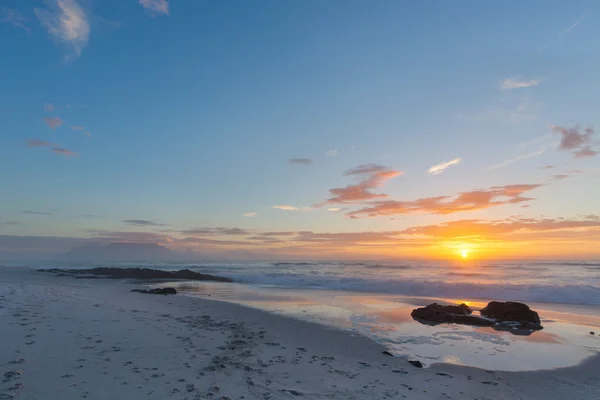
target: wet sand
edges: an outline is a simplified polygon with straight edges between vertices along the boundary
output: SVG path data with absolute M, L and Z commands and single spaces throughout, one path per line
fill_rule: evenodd
M 131 289 L 140 286 L 118 281 L 84 280 L 43 275 L 25 269 L 0 268 L 0 365 L 3 381 L 0 386 L 0 399 L 216 399 L 582 399 L 600 399 L 599 357 L 592 357 L 580 366 L 546 371 L 526 372 L 502 372 L 445 364 L 435 364 L 428 368 L 416 368 L 404 358 L 385 355 L 383 346 L 361 335 L 230 303 L 183 296 L 166 296 L 131 293 Z

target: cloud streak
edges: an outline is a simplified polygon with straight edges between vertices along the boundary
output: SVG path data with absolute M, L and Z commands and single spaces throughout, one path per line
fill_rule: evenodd
M 289 160 L 289 163 L 294 164 L 304 165 L 308 165 L 312 164 L 313 161 L 311 159 L 305 158 L 293 158 Z
M 242 214 L 242 216 L 252 218 L 250 217 L 254 217 L 257 216 L 257 212 L 249 212 Z
M 454 165 L 457 165 L 462 161 L 461 158 L 456 158 L 452 160 L 447 162 L 443 162 L 439 164 L 435 165 L 430 168 L 429 167 L 428 173 L 433 175 L 442 173 L 445 170 L 450 167 Z
M 521 160 L 530 158 L 538 156 L 542 154 L 546 151 L 546 148 L 545 148 L 540 149 L 540 150 L 522 155 L 516 157 L 511 159 L 506 160 L 497 164 L 491 166 L 486 169 L 496 169 L 504 167 Z
M 161 224 L 153 220 L 127 219 L 129 220 L 123 220 L 123 223 L 128 224 L 126 225 L 141 227 L 145 226 L 152 227 L 159 227 L 166 226 L 166 224 Z
M 31 33 L 31 29 L 27 25 L 28 20 L 22 15 L 19 11 L 5 7 L 0 7 L 0 22 L 8 23 L 17 28 L 23 29 L 25 31 L 29 34 Z
M 52 146 L 54 145 L 50 143 L 45 141 L 34 139 L 30 139 L 26 141 L 27 146 L 32 147 L 41 147 Z
M 77 155 L 76 154 L 76 153 L 70 150 L 58 147 L 54 147 L 50 150 L 60 155 L 68 156 L 68 157 Z
M 284 205 L 274 205 L 276 206 L 272 206 L 272 208 L 281 210 L 290 211 L 300 211 L 300 208 L 294 207 L 296 206 Z
M 538 79 L 531 79 L 527 80 L 515 78 L 507 78 L 502 80 L 499 85 L 501 89 L 506 90 L 510 90 L 514 89 L 525 88 L 539 85 L 542 81 Z
M 35 8 L 34 11 L 37 18 L 55 40 L 67 47 L 71 54 L 65 57 L 68 60 L 79 57 L 88 42 L 90 31 L 90 25 L 85 13 L 78 4 L 76 0 L 51 0 L 48 2 L 50 9 Z
M 138 3 L 142 5 L 146 9 L 153 13 L 158 14 L 169 15 L 169 5 L 167 0 L 139 0 Z
M 541 184 L 515 184 L 517 185 L 494 186 L 488 189 L 463 192 L 453 197 L 449 196 L 442 196 L 418 199 L 411 201 L 397 201 L 393 200 L 372 202 L 366 207 L 347 214 L 350 218 L 388 216 L 417 213 L 446 215 L 460 212 L 480 210 L 502 205 L 515 204 L 530 201 L 535 199 L 522 196 L 526 193 L 542 186 Z

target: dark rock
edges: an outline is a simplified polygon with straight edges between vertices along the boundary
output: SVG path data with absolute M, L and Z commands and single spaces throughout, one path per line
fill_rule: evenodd
M 146 290 L 140 289 L 133 289 L 132 292 L 136 292 L 148 294 L 157 294 L 162 295 L 177 294 L 177 290 L 174 288 L 157 288 L 153 289 Z
M 393 354 L 391 352 L 387 351 L 385 351 L 381 352 L 385 355 L 394 357 L 393 356 Z
M 231 282 L 233 281 L 229 278 L 200 273 L 185 269 L 177 271 L 168 271 L 145 268 L 124 268 L 102 267 L 101 268 L 83 269 L 73 269 L 67 270 L 54 268 L 52 269 L 39 269 L 38 272 L 43 272 L 52 273 L 60 275 L 79 276 L 98 276 L 107 278 L 122 279 L 157 280 L 183 280 L 206 281 Z
M 423 364 L 419 361 L 411 360 L 407 361 L 412 365 L 418 368 L 423 368 Z
M 595 332 L 591 331 L 588 333 L 591 335 L 595 335 Z
M 444 306 L 436 303 L 434 303 L 425 307 L 416 309 L 411 312 L 411 316 L 416 320 L 420 322 L 424 321 L 428 323 L 453 323 L 480 326 L 490 326 L 494 325 L 494 322 L 480 317 L 470 315 L 473 311 L 464 303 L 457 306 L 452 305 L 448 306 Z
M 497 321 L 512 321 L 520 323 L 517 329 L 526 329 L 535 330 L 542 329 L 541 322 L 538 313 L 530 309 L 526 304 L 515 302 L 501 302 L 491 301 L 486 307 L 481 310 L 481 314 L 486 317 L 495 319 Z

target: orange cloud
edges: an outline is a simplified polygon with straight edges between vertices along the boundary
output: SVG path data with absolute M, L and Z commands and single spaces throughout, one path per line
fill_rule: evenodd
M 50 150 L 58 154 L 60 154 L 66 156 L 75 156 L 76 154 L 76 153 L 70 150 L 62 148 L 56 147 L 54 147 Z
M 370 190 L 376 188 L 383 186 L 388 180 L 403 174 L 401 171 L 398 171 L 374 164 L 368 164 L 366 165 L 361 165 L 346 172 L 344 176 L 355 176 L 359 178 L 359 183 L 341 188 L 330 189 L 330 193 L 335 195 L 324 203 L 316 206 L 321 206 L 325 204 L 334 204 L 360 202 L 380 198 L 390 197 L 386 194 L 380 194 L 374 193 Z
M 59 127 L 64 124 L 64 121 L 62 120 L 58 117 L 44 117 L 43 120 L 50 128 L 54 129 Z
M 450 196 L 442 196 L 418 199 L 413 201 L 396 201 L 395 200 L 370 202 L 370 206 L 348 213 L 350 217 L 355 218 L 360 216 L 365 217 L 375 217 L 385 215 L 393 215 L 415 213 L 450 214 L 458 212 L 479 210 L 501 205 L 521 203 L 534 199 L 522 195 L 543 185 L 539 184 L 518 184 L 516 185 L 495 186 L 485 190 L 477 190 L 461 193 L 452 199 Z

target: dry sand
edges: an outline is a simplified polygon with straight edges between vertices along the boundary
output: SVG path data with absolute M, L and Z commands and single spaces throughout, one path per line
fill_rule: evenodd
M 3 380 L 0 386 L 0 399 L 238 399 L 562 399 L 600 399 L 600 357 L 596 356 L 579 366 L 557 370 L 519 373 L 490 371 L 444 364 L 438 364 L 426 369 L 415 368 L 404 359 L 383 354 L 384 348 L 369 339 L 333 329 L 232 304 L 181 296 L 149 295 L 129 292 L 136 285 L 112 280 L 86 280 L 45 275 L 21 268 L 0 268 L 0 372 Z

